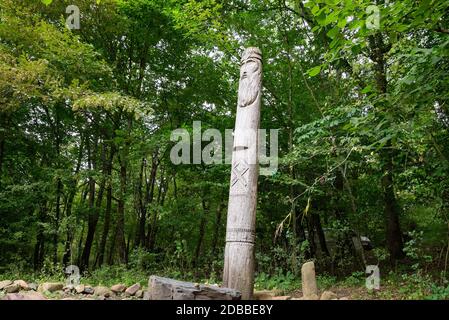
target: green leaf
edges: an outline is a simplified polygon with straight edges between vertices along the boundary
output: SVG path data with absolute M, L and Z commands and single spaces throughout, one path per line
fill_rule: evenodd
M 339 32 L 339 28 L 335 27 L 333 28 L 327 32 L 327 36 L 332 39 L 334 39 Z
M 372 88 L 372 87 L 373 86 L 369 85 L 365 87 L 361 92 L 365 94 L 370 92 L 373 91 Z
M 359 45 L 355 45 L 351 47 L 351 52 L 354 54 L 359 54 L 361 51 L 361 46 Z
M 329 45 L 329 46 L 332 50 L 333 48 L 335 53 L 335 50 L 334 48 L 340 44 L 340 38 L 334 38 Z
M 324 24 L 327 25 L 336 21 L 337 21 L 339 13 L 340 13 L 339 11 L 335 11 L 333 12 L 329 15 L 326 18 Z
M 313 77 L 319 74 L 321 70 L 321 65 L 317 66 L 316 66 L 308 70 L 307 72 L 309 75 L 309 76 Z
M 316 18 L 319 25 L 324 26 L 326 25 L 326 21 L 327 17 L 324 11 L 322 10 L 321 9 L 319 15 L 318 13 Z
M 346 26 L 347 22 L 346 17 L 342 19 L 338 21 L 338 22 L 337 26 L 341 29 L 342 29 Z

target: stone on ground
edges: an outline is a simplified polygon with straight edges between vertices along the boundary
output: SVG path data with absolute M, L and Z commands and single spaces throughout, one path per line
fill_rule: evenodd
M 330 291 L 324 291 L 321 296 L 320 300 L 331 300 L 336 299 L 338 298 L 336 294 L 334 292 Z
M 88 285 L 84 286 L 84 288 L 83 293 L 88 294 L 94 294 L 94 288 L 93 288 L 90 286 L 86 286 Z
M 32 290 L 37 291 L 38 287 L 39 286 L 35 283 L 29 283 L 28 286 L 30 290 Z
M 138 290 L 135 295 L 135 297 L 139 298 L 143 298 L 144 295 L 144 291 L 142 290 Z
M 281 290 L 262 290 L 258 291 L 254 291 L 253 295 L 253 299 L 256 300 L 270 300 L 273 298 L 271 297 L 279 296 L 283 293 L 282 292 Z
M 26 291 L 30 290 L 29 285 L 23 280 L 17 280 L 13 282 L 15 283 L 13 284 L 17 284 L 20 288 L 20 290 L 24 290 Z
M 305 263 L 304 263 L 301 270 L 302 280 L 302 288 L 303 296 L 305 297 L 314 296 L 318 296 L 318 292 L 316 280 L 314 261 L 310 261 Z
M 80 284 L 76 286 L 75 287 L 75 291 L 78 295 L 79 294 L 83 293 L 85 289 L 85 285 L 84 284 Z
M 115 293 L 122 293 L 126 290 L 126 286 L 123 284 L 116 284 L 111 287 L 111 290 Z
M 2 290 L 6 287 L 14 283 L 12 282 L 14 281 L 8 280 L 3 280 L 5 281 L 0 281 L 0 290 Z
M 141 289 L 141 287 L 139 283 L 137 283 L 133 285 L 126 289 L 125 294 L 129 296 L 134 296 L 137 292 L 137 291 Z
M 113 293 L 108 287 L 102 286 L 96 286 L 94 290 L 94 295 L 102 297 L 110 297 L 114 294 Z
M 150 300 L 241 300 L 241 293 L 236 290 L 228 288 L 221 288 L 213 286 L 200 284 L 196 286 L 193 283 L 180 281 L 152 275 L 149 280 L 148 290 L 149 294 L 148 296 Z
M 65 293 L 69 293 L 74 290 L 74 285 L 71 284 L 63 287 L 63 292 Z
M 64 285 L 63 283 L 44 283 L 40 285 L 39 284 L 38 291 L 41 292 L 46 292 L 44 291 L 52 292 L 59 291 L 63 289 Z
M 14 284 L 11 284 L 5 287 L 4 288 L 3 290 L 7 293 L 16 293 L 20 291 L 20 286 L 18 284 L 12 283 Z

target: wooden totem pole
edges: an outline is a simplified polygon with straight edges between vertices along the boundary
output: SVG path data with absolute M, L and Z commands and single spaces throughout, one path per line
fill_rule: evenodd
M 258 48 L 247 48 L 242 55 L 240 74 L 237 111 L 236 116 L 232 157 L 232 165 L 228 208 L 223 283 L 225 287 L 240 290 L 243 299 L 252 299 L 254 280 L 254 259 L 255 227 L 257 198 L 258 164 L 258 133 L 260 117 L 262 71 L 262 54 Z

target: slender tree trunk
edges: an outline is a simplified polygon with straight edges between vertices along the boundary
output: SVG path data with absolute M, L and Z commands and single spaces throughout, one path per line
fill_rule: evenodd
M 37 270 L 42 266 L 43 259 L 44 255 L 44 251 L 45 239 L 44 230 L 41 224 L 45 222 L 45 218 L 46 212 L 47 209 L 45 205 L 42 205 L 39 210 L 38 217 L 40 223 L 38 225 L 37 231 L 36 242 L 34 252 L 34 269 Z
M 136 195 L 137 200 L 138 224 L 137 222 L 138 227 L 135 236 L 135 246 L 138 247 L 141 245 L 142 233 L 145 234 L 146 216 L 146 203 L 144 202 L 142 188 L 143 180 L 146 179 L 146 159 L 142 158 L 139 175 L 137 186 Z
M 81 265 L 82 247 L 84 235 L 85 225 L 84 221 L 82 221 L 82 229 L 80 235 L 80 237 L 78 243 L 77 254 L 78 252 L 77 261 L 77 265 Z
M 0 187 L 1 189 L 2 174 L 3 162 L 5 151 L 5 140 L 4 135 L 6 135 L 2 132 L 0 132 Z
M 108 256 L 108 260 L 107 261 L 108 265 L 112 265 L 114 261 L 114 256 L 116 244 L 116 240 L 117 232 L 115 231 L 114 233 L 113 231 L 110 241 Z
M 95 202 L 95 181 L 91 176 L 89 183 L 89 208 L 88 227 L 86 239 L 85 244 L 82 255 L 81 266 L 80 266 L 82 270 L 89 268 L 89 260 L 97 225 L 99 218 L 100 210 L 105 187 L 106 180 L 105 173 L 107 165 L 105 158 L 105 147 L 103 146 L 101 154 L 101 157 L 103 165 L 103 172 L 99 188 L 97 197 Z M 96 162 L 95 157 L 92 157 L 92 166 L 95 170 L 96 166 Z M 93 152 L 95 152 L 97 143 L 95 145 Z
M 68 266 L 71 256 L 71 246 L 73 239 L 73 227 L 70 225 L 67 226 L 66 235 L 66 239 L 64 247 L 64 252 L 63 259 L 62 261 L 64 266 Z M 75 186 L 69 195 L 66 206 L 66 216 L 68 219 L 71 215 L 73 200 L 76 193 L 76 184 Z
M 112 201 L 112 188 L 110 179 L 109 178 L 107 189 L 106 207 L 105 211 L 104 220 L 103 230 L 100 242 L 98 258 L 98 266 L 102 266 L 104 260 L 105 254 L 106 243 L 109 232 L 111 215 Z
M 153 214 L 152 215 L 152 219 L 149 231 L 149 250 L 152 251 L 154 250 L 156 241 L 156 237 L 158 225 L 157 226 L 159 212 L 157 211 L 159 210 L 154 210 Z M 160 187 L 158 191 L 157 202 L 158 206 L 163 206 L 168 189 L 168 178 L 165 178 L 164 173 L 162 170 L 160 181 Z
M 153 153 L 152 160 L 152 165 L 151 169 L 149 182 L 146 183 L 146 198 L 145 200 L 146 206 L 153 202 L 155 186 L 157 170 L 159 165 L 158 150 Z M 147 235 L 145 237 L 145 229 L 143 226 L 143 233 L 140 234 L 145 243 L 148 250 L 152 250 L 153 241 L 152 237 L 153 219 L 148 227 Z M 150 218 L 152 213 L 150 212 Z
M 132 236 L 132 230 L 130 230 L 128 234 L 127 240 L 125 237 L 126 247 L 125 251 L 126 263 L 129 256 L 130 248 L 130 244 Z
M 95 218 L 96 213 L 94 211 L 96 210 L 94 205 L 95 189 L 95 181 L 91 176 L 89 183 L 89 209 L 88 226 L 87 233 L 83 250 L 81 258 L 81 270 L 86 270 L 89 266 L 89 257 L 94 235 L 94 229 L 96 225 Z
M 87 235 L 82 257 L 82 268 L 89 268 L 89 261 L 93 243 L 95 235 L 97 228 L 98 221 L 101 208 L 101 204 L 105 188 L 105 178 L 103 177 L 99 188 L 98 195 L 96 199 L 96 203 L 93 209 L 93 213 L 89 215 Z
M 390 262 L 394 265 L 396 260 L 404 257 L 402 236 L 399 219 L 399 213 L 400 211 L 394 191 L 393 171 L 394 169 L 393 160 L 392 143 L 390 139 L 381 151 L 383 177 L 381 182 L 384 194 L 384 210 L 386 222 L 386 230 L 387 246 L 390 256 Z M 384 55 L 388 52 L 387 46 L 385 45 L 381 33 L 369 37 L 369 41 L 371 49 L 371 57 L 375 64 L 375 75 L 377 87 L 380 94 L 386 95 L 388 86 L 386 74 L 386 64 Z M 393 115 L 395 110 L 389 110 Z
M 301 242 L 306 240 L 306 236 L 305 229 L 301 212 L 297 206 L 295 206 L 296 216 L 296 226 L 298 241 L 300 241 Z
M 216 211 L 216 215 L 215 222 L 214 231 L 212 239 L 211 252 L 212 259 L 216 257 L 217 251 L 217 245 L 219 237 L 220 229 L 222 221 L 222 218 L 224 206 L 223 199 L 221 199 Z
M 115 147 L 111 144 L 109 157 L 108 161 L 106 165 L 106 174 L 107 178 L 106 185 L 107 183 L 106 190 L 107 193 L 106 198 L 106 207 L 104 215 L 104 219 L 103 230 L 100 242 L 98 256 L 98 264 L 100 267 L 103 263 L 105 255 L 105 251 L 107 239 L 109 232 L 111 215 L 112 205 L 112 174 L 113 160 L 115 153 Z
M 55 165 L 57 169 L 60 169 L 60 146 L 61 142 L 60 131 L 60 126 L 58 106 L 53 109 L 54 117 L 54 121 L 49 109 L 45 106 L 44 109 L 45 113 L 52 132 L 55 150 L 56 150 L 56 154 Z M 58 175 L 56 185 L 56 199 L 54 223 L 53 228 L 53 263 L 57 264 L 58 238 L 59 227 L 60 217 L 60 211 L 62 187 L 61 177 Z
M 311 258 L 316 257 L 316 251 L 315 232 L 314 222 L 312 216 L 313 215 L 308 215 L 307 220 L 308 237 L 309 247 L 309 254 L 308 258 Z
M 116 228 L 116 238 L 118 253 L 119 263 L 127 263 L 126 248 L 125 237 L 124 233 L 125 217 L 125 204 L 126 186 L 127 172 L 126 163 L 122 157 L 123 156 L 119 156 L 120 170 L 120 195 L 118 201 L 117 215 L 118 215 L 117 219 Z
M 314 213 L 313 215 L 312 213 L 312 218 L 314 221 L 314 223 L 318 237 L 320 245 L 321 250 L 325 255 L 330 256 L 329 250 L 328 250 L 326 241 L 325 234 L 322 227 L 320 217 L 318 214 Z
M 73 240 L 74 226 L 69 223 L 67 226 L 66 233 L 66 237 L 64 253 L 63 258 L 63 265 L 66 266 L 68 265 L 69 261 L 72 263 L 71 259 L 72 255 L 71 248 L 72 242 Z M 78 181 L 76 178 L 72 178 L 70 188 L 69 194 L 66 205 L 66 218 L 69 219 L 71 215 L 72 211 L 73 201 L 76 194 Z M 80 141 L 80 145 L 78 155 L 77 164 L 74 173 L 74 177 L 76 177 L 81 167 L 82 158 L 83 152 L 83 136 L 81 133 Z
M 206 201 L 203 194 L 202 204 L 203 212 L 200 222 L 198 240 L 195 251 L 195 254 L 193 264 L 194 268 L 199 266 L 199 259 L 203 244 L 205 233 L 208 215 L 209 215 L 209 206 L 206 202 Z
M 57 180 L 56 201 L 56 206 L 55 223 L 55 227 L 53 239 L 53 262 L 55 265 L 58 261 L 58 241 L 59 225 L 61 213 L 60 211 L 61 205 L 61 195 L 63 186 L 60 178 L 59 176 Z
M 288 119 L 288 148 L 289 152 L 293 152 L 293 129 L 294 131 L 293 122 L 293 76 L 292 71 L 293 67 L 292 65 L 289 39 L 287 33 L 285 33 L 284 37 L 287 50 L 288 72 L 289 85 L 288 90 L 288 99 L 287 103 Z M 292 243 L 290 243 L 292 252 L 292 270 L 295 275 L 297 275 L 299 271 L 297 264 L 298 243 L 297 228 L 296 223 L 292 223 Z M 294 201 L 292 201 L 290 211 L 291 221 L 296 221 L 296 206 Z M 296 179 L 295 178 L 295 172 L 294 167 L 291 162 L 289 165 L 289 173 L 292 180 Z M 290 185 L 290 199 L 295 199 L 295 189 L 293 185 Z
M 53 239 L 53 262 L 55 265 L 58 261 L 58 243 L 59 227 L 61 212 L 60 214 L 61 202 L 61 198 L 62 190 L 63 186 L 61 181 L 61 177 L 57 177 L 56 197 L 55 220 L 55 225 Z M 60 147 L 59 138 L 59 134 L 57 134 L 56 139 L 57 161 L 57 167 L 59 168 Z M 59 132 L 58 128 L 56 131 Z
M 390 256 L 390 260 L 393 266 L 398 258 L 399 259 L 404 258 L 402 234 L 401 231 L 399 219 L 399 212 L 400 210 L 394 193 L 393 174 L 393 164 L 391 155 L 387 155 L 385 158 L 384 170 L 384 175 L 382 179 L 382 185 L 384 193 L 384 198 L 385 204 L 384 211 L 387 222 L 387 245 Z M 390 153 L 387 150 L 386 153 Z

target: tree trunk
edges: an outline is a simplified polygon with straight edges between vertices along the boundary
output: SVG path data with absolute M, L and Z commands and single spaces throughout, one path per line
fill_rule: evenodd
M 63 259 L 62 261 L 64 266 L 70 265 L 69 264 L 69 260 L 71 265 L 72 264 L 71 257 L 72 253 L 71 250 L 71 246 L 73 239 L 73 231 L 71 226 L 67 226 L 66 235 L 66 239 L 64 248 L 64 252 Z M 73 200 L 75 196 L 76 192 L 76 183 L 75 181 L 75 185 L 69 195 L 66 206 L 66 216 L 68 219 L 71 215 Z
M 152 160 L 152 165 L 150 175 L 150 181 L 146 183 L 146 197 L 145 202 L 147 206 L 153 202 L 155 186 L 156 178 L 157 171 L 159 163 L 158 154 L 158 149 L 153 153 Z M 152 232 L 153 225 L 152 220 L 148 228 L 147 234 L 145 236 L 145 229 L 143 226 L 143 233 L 141 234 L 148 250 L 152 250 L 153 243 Z M 150 214 L 151 217 L 151 211 Z
M 384 195 L 385 206 L 384 211 L 387 222 L 386 228 L 387 232 L 386 238 L 387 242 L 387 246 L 390 256 L 390 262 L 394 265 L 396 260 L 404 258 L 403 246 L 403 242 L 399 219 L 399 211 L 400 211 L 394 192 L 393 175 L 392 173 L 393 169 L 392 156 L 388 154 L 385 159 L 384 170 L 384 175 L 382 179 L 382 184 Z
M 45 218 L 46 212 L 47 209 L 45 205 L 41 205 L 39 212 L 38 217 L 40 223 L 38 225 L 36 238 L 36 242 L 34 250 L 34 269 L 37 270 L 42 266 L 43 259 L 44 255 L 44 251 L 45 239 L 44 230 L 41 224 L 45 222 Z
M 330 256 L 329 250 L 328 250 L 326 241 L 325 234 L 322 227 L 320 217 L 318 214 L 314 213 L 313 215 L 312 213 L 312 218 L 314 221 L 314 223 L 318 237 L 320 245 L 321 250 L 325 255 Z
M 311 215 L 308 215 L 307 220 L 308 237 L 309 247 L 309 252 L 308 259 L 316 257 L 316 251 L 315 234 L 315 230 L 313 218 Z
M 81 167 L 82 158 L 83 152 L 83 136 L 81 133 L 80 140 L 80 145 L 78 155 L 77 164 L 74 172 L 74 176 L 71 181 L 69 188 L 69 195 L 67 200 L 65 212 L 66 212 L 66 218 L 69 219 L 71 215 L 72 211 L 73 201 L 76 194 L 78 181 L 76 177 Z M 71 260 L 72 254 L 71 247 L 74 235 L 74 230 L 73 226 L 69 223 L 66 229 L 66 238 L 63 259 L 63 265 L 66 266 L 69 264 L 74 264 Z
M 98 253 L 98 266 L 102 265 L 104 261 L 107 238 L 109 233 L 111 216 L 112 204 L 112 175 L 113 161 L 115 153 L 115 146 L 111 142 L 109 157 L 106 167 L 107 182 L 106 193 L 107 191 L 106 200 L 106 207 L 104 215 L 104 219 L 103 230 L 100 242 Z
M 81 269 L 83 270 L 89 268 L 89 262 L 91 250 L 99 218 L 100 210 L 105 187 L 106 180 L 105 173 L 107 165 L 105 158 L 105 146 L 102 147 L 101 157 L 103 165 L 103 169 L 102 176 L 99 188 L 97 197 L 95 202 L 95 180 L 91 177 L 89 181 L 89 208 L 88 227 L 86 239 L 81 260 Z M 95 170 L 96 164 L 95 157 L 92 157 L 93 160 L 92 165 Z M 94 148 L 94 152 L 97 150 Z M 97 143 L 95 143 L 96 148 Z
M 206 202 L 206 201 L 203 194 L 202 202 L 202 206 L 203 212 L 200 222 L 198 238 L 198 241 L 196 246 L 194 259 L 193 262 L 193 266 L 198 268 L 199 264 L 199 259 L 203 244 L 203 242 L 205 234 L 206 227 L 208 214 L 209 212 L 209 207 Z
M 114 261 L 114 257 L 116 241 L 117 232 L 116 231 L 112 233 L 112 236 L 110 240 L 109 250 L 108 255 L 108 259 L 107 261 L 108 265 L 112 265 Z
M 6 140 L 5 136 L 6 134 L 4 133 L 8 132 L 8 127 L 9 119 L 10 118 L 5 115 L 2 115 L 2 119 L 3 117 L 5 121 L 5 126 L 2 125 L 3 128 L 5 128 L 5 130 L 0 130 L 0 187 L 1 189 L 2 175 L 3 161 L 5 153 L 5 140 Z
M 136 199 L 137 204 L 138 220 L 137 224 L 138 226 L 135 236 L 135 246 L 138 247 L 143 244 L 142 239 L 142 232 L 145 236 L 146 213 L 146 205 L 144 201 L 143 196 L 142 190 L 143 178 L 146 182 L 146 159 L 142 157 L 140 168 L 138 181 L 137 186 L 136 195 L 137 201 Z
M 149 230 L 149 250 L 152 251 L 155 249 L 156 239 L 156 237 L 158 225 L 157 226 L 159 212 L 156 210 L 153 212 L 151 224 Z M 159 206 L 163 206 L 168 189 L 168 178 L 164 178 L 164 173 L 162 170 L 161 176 L 160 187 L 158 191 L 157 203 Z
M 55 223 L 55 228 L 53 238 L 53 262 L 55 265 L 58 261 L 58 241 L 59 225 L 61 213 L 60 214 L 61 202 L 61 195 L 63 186 L 60 177 L 57 178 L 56 198 L 56 202 Z
M 117 215 L 116 232 L 116 238 L 118 253 L 119 263 L 127 263 L 126 248 L 125 237 L 124 233 L 125 217 L 125 204 L 126 186 L 127 172 L 126 163 L 121 155 L 119 156 L 120 170 L 120 195 L 118 201 Z
M 211 255 L 212 259 L 216 258 L 217 245 L 220 231 L 222 216 L 224 205 L 223 200 L 221 199 L 216 211 L 216 217 L 215 221 L 213 237 L 212 236 Z
M 98 266 L 102 266 L 104 260 L 106 243 L 109 232 L 110 224 L 111 213 L 112 203 L 112 187 L 110 178 L 108 182 L 107 193 L 106 206 L 104 220 L 103 230 L 100 242 L 98 257 Z
M 394 170 L 392 149 L 392 143 L 390 139 L 381 151 L 383 177 L 381 182 L 384 194 L 384 210 L 386 221 L 386 230 L 387 246 L 390 256 L 390 262 L 394 265 L 396 260 L 404 257 L 402 236 L 400 227 L 399 216 L 399 208 L 394 191 L 393 170 Z M 371 49 L 371 58 L 375 63 L 375 73 L 376 83 L 379 93 L 383 95 L 387 94 L 388 84 L 386 74 L 386 64 L 384 55 L 388 52 L 388 46 L 384 45 L 382 34 L 378 33 L 369 37 L 369 41 Z M 389 112 L 394 113 L 390 109 Z
M 82 246 L 83 241 L 85 226 L 85 224 L 83 220 L 82 223 L 82 229 L 80 235 L 80 239 L 79 237 L 77 252 L 78 252 L 77 261 L 77 265 L 81 265 Z

